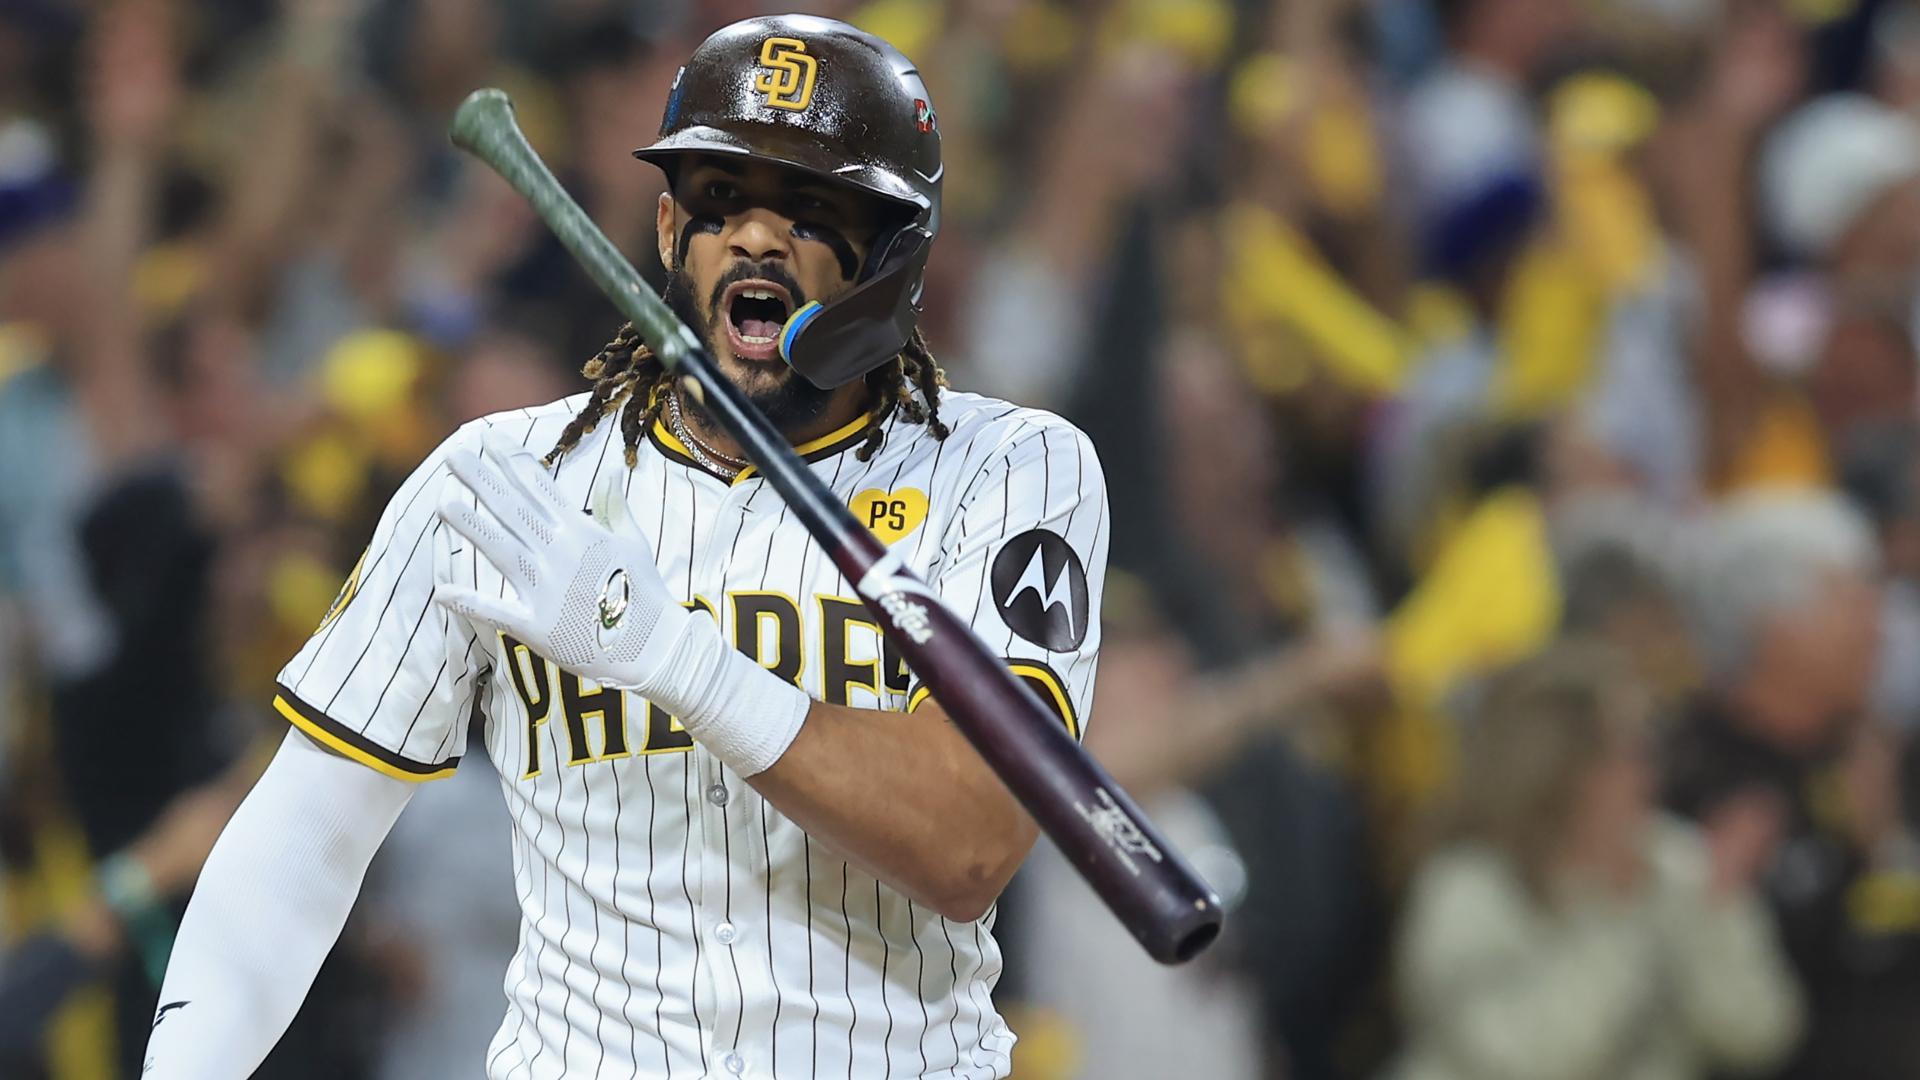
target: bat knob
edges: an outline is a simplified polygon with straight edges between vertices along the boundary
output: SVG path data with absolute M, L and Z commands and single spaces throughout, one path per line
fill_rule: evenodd
M 514 111 L 511 100 L 505 91 L 492 87 L 478 89 L 469 94 L 457 109 L 450 125 L 449 133 L 452 143 L 463 150 L 474 151 L 490 133 L 512 128 L 514 124 Z

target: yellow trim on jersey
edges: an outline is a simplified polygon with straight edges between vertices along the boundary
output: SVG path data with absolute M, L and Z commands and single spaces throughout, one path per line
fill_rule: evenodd
M 688 449 L 670 430 L 663 421 L 656 420 L 651 433 L 655 441 L 663 448 L 679 458 L 684 459 L 684 463 L 698 464 Z
M 860 437 L 870 422 L 870 418 L 863 413 L 847 424 L 826 434 L 795 446 L 793 451 L 807 461 L 816 455 L 824 456 L 837 450 L 850 448 Z M 750 464 L 734 478 L 734 483 L 738 483 L 757 473 L 755 465 Z
M 867 415 L 863 414 L 845 425 L 817 438 L 809 440 L 794 447 L 794 452 L 808 462 L 851 448 L 859 442 L 870 420 Z M 672 433 L 663 419 L 656 419 L 649 434 L 659 448 L 683 464 L 712 473 L 702 466 L 685 444 Z M 737 484 L 758 475 L 757 467 L 750 464 L 730 479 L 730 483 Z
M 390 777 L 409 782 L 421 782 L 453 776 L 458 763 L 458 757 L 437 766 L 426 765 L 395 755 L 393 761 L 379 755 L 390 752 L 377 749 L 362 736 L 343 728 L 332 730 L 336 725 L 319 714 L 310 715 L 290 699 L 290 694 L 284 691 L 273 699 L 274 708 L 304 734 L 329 750 Z
M 1078 721 L 1065 686 L 1059 676 L 1046 664 L 1035 661 L 1016 660 L 1009 663 L 1009 670 L 1014 674 L 1027 680 L 1030 685 L 1037 683 L 1048 692 L 1042 696 L 1043 703 L 1050 706 L 1064 723 L 1069 734 L 1077 741 L 1081 736 Z
M 1031 685 L 1036 684 L 1047 692 L 1040 696 L 1043 704 L 1047 705 L 1061 719 L 1070 735 L 1077 741 L 1081 738 L 1080 727 L 1064 683 L 1050 667 L 1040 661 L 1007 659 L 1008 671 Z M 915 712 L 931 694 L 930 689 L 923 685 L 912 692 L 904 711 L 908 713 Z

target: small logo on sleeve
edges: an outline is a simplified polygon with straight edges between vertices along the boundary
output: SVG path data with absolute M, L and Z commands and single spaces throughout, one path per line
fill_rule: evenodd
M 338 618 L 357 593 L 366 559 L 366 553 L 364 550 L 316 629 L 316 633 L 326 628 Z
M 1004 545 L 992 564 L 991 580 L 994 599 L 1004 621 L 1018 635 L 1053 652 L 1077 649 L 1085 638 L 1090 614 L 1086 574 L 1076 552 L 1060 535 L 1045 529 L 1032 529 L 1015 537 Z

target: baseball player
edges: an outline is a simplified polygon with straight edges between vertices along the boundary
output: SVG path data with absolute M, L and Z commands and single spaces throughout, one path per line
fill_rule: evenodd
M 992 934 L 994 901 L 1035 840 L 1035 826 L 887 644 L 851 586 L 696 399 L 669 378 L 627 327 L 588 366 L 589 394 L 470 423 L 450 438 L 398 490 L 325 622 L 282 672 L 276 707 L 295 729 L 214 850 L 180 931 L 148 1049 L 147 1076 L 169 1080 L 246 1077 L 276 1041 L 341 927 L 370 858 L 419 782 L 451 774 L 477 722 L 509 806 L 523 928 L 504 980 L 507 1010 L 483 1064 L 487 1077 L 1003 1077 L 1014 1040 L 989 998 L 1002 964 Z M 657 141 L 636 153 L 668 174 L 657 223 L 670 303 L 820 477 L 995 649 L 1076 737 L 1090 706 L 1108 525 L 1102 472 L 1086 437 L 1057 416 L 948 390 L 915 325 L 928 249 L 938 229 L 941 170 L 937 118 L 914 66 L 886 43 L 840 22 L 794 15 L 737 22 L 706 40 L 677 75 Z

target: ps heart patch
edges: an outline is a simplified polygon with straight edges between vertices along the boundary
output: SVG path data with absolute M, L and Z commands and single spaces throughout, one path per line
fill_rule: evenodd
M 884 543 L 891 545 L 915 530 L 924 522 L 928 512 L 928 498 L 925 492 L 915 488 L 903 488 L 888 492 L 878 489 L 865 489 L 849 499 L 849 506 L 857 520 Z

